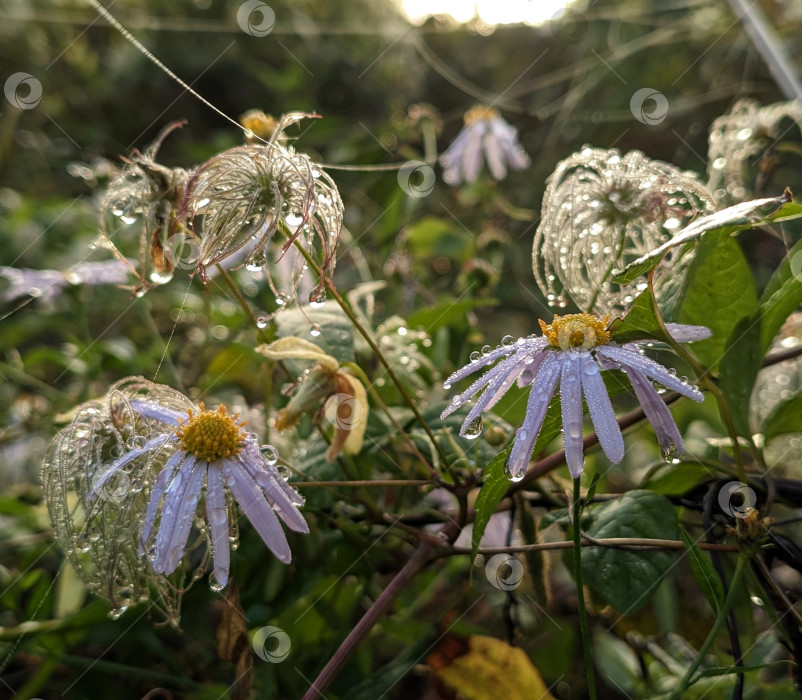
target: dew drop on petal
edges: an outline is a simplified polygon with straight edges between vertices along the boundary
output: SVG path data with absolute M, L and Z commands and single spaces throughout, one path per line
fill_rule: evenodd
M 209 580 L 209 587 L 211 591 L 215 592 L 219 592 L 223 590 L 224 586 L 218 582 L 213 573 Z
M 599 368 L 597 364 L 594 360 L 588 360 L 583 366 L 583 372 L 590 376 L 597 375 L 599 372 Z
M 464 430 L 463 437 L 472 440 L 478 438 L 483 429 L 483 422 L 481 416 L 477 416 Z
M 486 356 L 487 355 L 492 351 L 492 348 L 488 345 L 486 345 L 482 347 L 481 351 L 482 355 Z
M 480 358 L 482 356 L 480 352 L 478 351 L 473 351 L 470 355 L 469 357 L 471 362 L 477 362 Z
M 680 457 L 680 452 L 675 444 L 672 441 L 669 446 L 661 451 L 663 460 L 669 464 L 678 464 L 681 462 Z
M 510 335 L 506 335 L 502 338 L 501 343 L 501 345 L 508 347 L 513 345 L 515 343 L 515 339 Z
M 262 455 L 268 464 L 268 465 L 272 466 L 276 464 L 278 460 L 279 456 L 278 451 L 275 447 L 269 444 L 265 444 L 260 447 L 260 451 Z
M 443 385 L 443 389 L 446 391 L 450 390 L 452 385 L 448 383 L 444 383 Z

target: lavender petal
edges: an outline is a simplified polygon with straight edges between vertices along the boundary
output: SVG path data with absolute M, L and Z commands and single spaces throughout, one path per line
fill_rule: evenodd
M 92 488 L 87 497 L 90 501 L 96 497 L 98 493 L 113 476 L 122 468 L 127 465 L 135 459 L 164 444 L 170 439 L 171 434 L 162 434 L 146 442 L 144 446 L 140 448 L 132 449 L 117 459 L 98 477 L 93 478 Z
M 540 431 L 560 374 L 560 364 L 555 353 L 550 353 L 543 362 L 530 392 L 527 404 L 527 410 L 522 426 L 518 429 L 508 462 L 508 470 L 512 478 L 517 479 L 526 471 L 535 443 Z
M 696 387 L 686 382 L 669 373 L 667 369 L 655 361 L 641 355 L 633 350 L 610 345 L 596 347 L 597 354 L 612 360 L 624 367 L 632 369 L 695 401 L 703 401 L 704 397 L 701 391 Z
M 272 553 L 283 563 L 290 563 L 292 556 L 290 548 L 278 518 L 259 487 L 241 465 L 232 459 L 223 459 L 219 461 L 226 483 L 245 514 Z
M 143 527 L 140 537 L 139 555 L 141 556 L 144 552 L 154 527 L 159 506 L 167 488 L 169 481 L 175 470 L 186 456 L 186 452 L 180 451 L 172 455 L 158 475 L 152 491 L 143 521 Z
M 228 582 L 230 563 L 229 525 L 226 506 L 225 489 L 219 464 L 210 464 L 207 471 L 206 500 L 206 517 L 209 524 L 214 560 L 213 576 L 218 586 L 225 586 Z
M 287 483 L 274 467 L 271 469 L 260 453 L 257 459 L 253 459 L 252 455 L 240 454 L 237 458 L 238 463 L 245 469 L 262 491 L 272 508 L 281 518 L 290 529 L 304 534 L 309 533 L 309 526 L 293 501 L 281 485 Z
M 560 383 L 560 395 L 566 459 L 572 478 L 578 478 L 584 468 L 583 433 L 582 372 L 583 364 L 590 358 L 590 354 L 586 352 L 579 353 L 568 353 L 562 357 L 562 369 Z
M 604 452 L 610 461 L 617 463 L 623 459 L 625 448 L 622 434 L 596 360 L 588 357 L 583 364 L 581 372 L 582 386 L 593 424 L 601 446 Z
M 640 404 L 647 418 L 654 429 L 657 438 L 662 450 L 668 452 L 676 451 L 680 453 L 684 451 L 682 438 L 671 413 L 663 400 L 648 379 L 634 370 L 630 370 L 627 374 Z

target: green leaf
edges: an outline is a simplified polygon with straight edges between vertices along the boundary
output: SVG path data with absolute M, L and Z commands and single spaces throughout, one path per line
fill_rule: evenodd
M 497 455 L 484 470 L 483 477 L 484 482 L 475 502 L 476 515 L 472 530 L 472 562 L 476 556 L 479 545 L 490 518 L 510 487 L 510 481 L 505 471 L 505 464 L 512 448 L 508 447 Z
M 404 229 L 403 234 L 406 243 L 414 254 L 421 258 L 445 257 L 463 262 L 467 261 L 472 257 L 474 248 L 474 239 L 465 231 L 456 227 L 450 222 L 436 217 L 424 217 Z
M 802 432 L 802 390 L 793 396 L 783 401 L 776 405 L 764 422 L 761 429 L 766 441 L 768 441 L 782 434 Z
M 466 299 L 455 301 L 450 298 L 431 307 L 420 309 L 410 314 L 407 318 L 409 328 L 422 328 L 431 335 L 441 327 L 452 325 L 455 321 L 464 320 L 467 312 L 480 307 L 495 306 L 500 302 L 494 298 Z
M 294 336 L 308 340 L 315 344 L 342 363 L 354 361 L 354 345 L 353 326 L 343 311 L 329 302 L 326 309 L 313 309 L 307 306 L 301 308 L 292 308 L 278 315 L 276 319 L 280 337 Z M 315 337 L 309 332 L 312 324 L 318 324 L 323 331 Z
M 713 337 L 693 343 L 693 351 L 708 368 L 715 369 L 724 354 L 727 341 L 742 318 L 756 314 L 758 307 L 757 296 L 750 267 L 737 243 L 729 237 L 720 235 L 709 235 L 702 239 L 687 273 L 685 290 L 679 302 L 679 319 L 681 323 L 706 326 L 712 331 Z
M 585 582 L 622 614 L 633 614 L 647 602 L 671 567 L 677 557 L 674 552 L 648 550 L 627 550 L 604 547 L 583 548 L 582 557 L 582 566 Z M 625 494 L 617 501 L 608 503 L 596 509 L 588 534 L 594 538 L 644 538 L 677 539 L 678 523 L 675 508 L 666 498 L 649 491 L 635 490 Z
M 724 603 L 724 593 L 722 583 L 709 559 L 693 540 L 685 530 L 680 530 L 680 536 L 685 548 L 693 574 L 701 589 L 716 614 L 720 611 Z
M 742 318 L 734 328 L 727 341 L 720 365 L 719 387 L 727 399 L 730 407 L 734 425 L 739 434 L 748 438 L 752 435 L 749 423 L 749 409 L 751 394 L 761 366 L 763 354 L 761 350 L 761 323 L 759 314 Z
M 638 295 L 624 318 L 619 323 L 614 323 L 611 332 L 612 339 L 619 343 L 625 343 L 649 339 L 661 341 L 667 341 L 654 310 L 654 304 L 652 291 L 650 287 Z
M 767 351 L 780 328 L 790 314 L 797 310 L 802 302 L 802 240 L 799 240 L 788 253 L 770 279 L 760 299 L 760 314 L 762 319 L 761 348 L 762 354 Z
M 667 251 L 674 247 L 699 238 L 704 234 L 714 231 L 729 234 L 777 221 L 785 221 L 802 216 L 802 207 L 791 201 L 791 193 L 787 190 L 782 196 L 758 199 L 738 204 L 698 219 L 680 231 L 662 245 L 630 263 L 623 271 L 614 271 L 612 281 L 624 285 L 651 271 L 656 266 Z
M 696 462 L 684 462 L 677 464 L 669 464 L 663 465 L 657 470 L 652 472 L 642 486 L 662 495 L 680 495 L 689 491 L 710 478 L 711 474 L 710 470 Z

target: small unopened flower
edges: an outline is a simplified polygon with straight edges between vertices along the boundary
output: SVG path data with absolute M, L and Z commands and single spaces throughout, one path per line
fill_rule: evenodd
M 327 453 L 327 459 L 332 462 L 342 453 L 357 454 L 361 451 L 367 424 L 368 410 L 367 393 L 361 381 L 342 369 L 337 359 L 327 354 L 318 346 L 301 338 L 287 336 L 267 345 L 258 346 L 257 350 L 269 359 L 276 361 L 298 360 L 315 362 L 300 378 L 287 405 L 279 411 L 276 421 L 276 430 L 283 431 L 296 425 L 302 416 L 307 413 L 322 414 L 335 427 Z
M 508 167 L 514 170 L 519 170 L 529 166 L 530 159 L 518 141 L 517 130 L 503 119 L 497 110 L 483 106 L 477 106 L 470 109 L 464 116 L 464 127 L 440 158 L 440 162 L 444 170 L 443 177 L 448 184 L 456 186 L 464 182 L 471 183 L 477 179 L 482 166 L 483 157 L 493 178 L 500 181 L 506 177 Z
M 450 405 L 442 414 L 443 419 L 482 391 L 462 425 L 460 435 L 475 438 L 477 422 L 483 412 L 491 409 L 517 379 L 518 386 L 531 386 L 524 423 L 517 431 L 507 465 L 508 476 L 515 481 L 523 478 L 551 400 L 559 384 L 566 458 L 572 477 L 578 477 L 584 469 L 583 440 L 583 395 L 603 451 L 612 462 L 620 462 L 624 455 L 624 442 L 600 370 L 619 370 L 627 375 L 647 418 L 652 425 L 665 456 L 679 453 L 684 449 L 680 433 L 666 405 L 651 380 L 696 401 L 704 400 L 701 392 L 685 380 L 678 378 L 659 363 L 642 355 L 634 342 L 620 345 L 613 340 L 606 321 L 587 313 L 556 316 L 551 324 L 540 323 L 543 335 L 514 339 L 507 335 L 500 346 L 477 357 L 445 380 L 445 388 L 498 360 L 504 358 L 460 394 L 454 396 Z M 703 327 L 667 324 L 667 329 L 675 340 L 694 340 L 710 336 L 709 330 Z
M 305 501 L 283 478 L 276 467 L 278 455 L 272 446 L 260 446 L 254 436 L 244 431 L 237 415 L 231 416 L 222 404 L 217 410 L 207 410 L 203 404 L 197 407 L 176 391 L 143 381 L 147 392 L 128 401 L 126 408 L 141 418 L 150 421 L 152 429 L 147 440 L 140 445 L 128 450 L 95 479 L 93 493 L 99 493 L 109 479 L 144 455 L 161 454 L 161 466 L 153 484 L 139 539 L 139 554 L 147 554 L 155 572 L 167 575 L 176 570 L 184 554 L 205 481 L 205 512 L 210 531 L 214 562 L 214 588 L 219 589 L 228 583 L 230 558 L 229 533 L 230 493 L 274 555 L 282 562 L 290 563 L 292 555 L 279 518 L 293 531 L 309 533 L 308 525 L 298 509 Z

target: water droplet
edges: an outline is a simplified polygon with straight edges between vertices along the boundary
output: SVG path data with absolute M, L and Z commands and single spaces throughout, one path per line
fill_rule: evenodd
M 123 214 L 120 217 L 121 221 L 129 226 L 137 221 L 137 217 L 129 215 Z
M 470 354 L 469 358 L 471 362 L 476 362 L 480 359 L 482 355 L 479 351 L 474 351 Z
M 310 307 L 314 309 L 322 308 L 325 304 L 327 297 L 326 290 L 323 288 L 315 288 L 310 293 L 308 298 Z
M 671 464 L 679 464 L 681 460 L 679 459 L 680 455 L 679 449 L 677 447 L 672 441 L 667 448 L 662 450 L 662 457 L 665 462 Z
M 478 416 L 462 431 L 462 436 L 470 440 L 476 439 L 481 434 L 483 427 L 482 416 Z
M 456 405 L 460 405 L 462 402 L 462 398 L 460 394 L 456 394 L 452 399 L 452 404 Z
M 320 325 L 316 323 L 315 323 L 310 326 L 310 333 L 313 337 L 317 337 L 321 335 L 322 331 L 322 329 Z
M 121 607 L 111 609 L 108 614 L 108 617 L 113 620 L 117 620 L 125 613 L 129 606 L 119 606 Z
M 271 466 L 275 465 L 277 463 L 279 456 L 278 450 L 273 446 L 269 444 L 265 444 L 260 447 L 260 451 L 266 462 Z
M 279 293 L 275 299 L 277 305 L 282 306 L 288 304 L 291 298 L 289 295 L 283 293 Z
M 161 272 L 153 270 L 149 276 L 151 281 L 157 284 L 165 284 L 173 279 L 173 272 Z
M 224 585 L 219 583 L 212 573 L 209 580 L 209 587 L 211 591 L 215 592 L 219 592 L 223 590 Z
M 268 324 L 268 320 L 266 316 L 261 315 L 256 317 L 256 324 L 259 329 L 264 329 Z
M 481 351 L 482 355 L 487 356 L 492 350 L 492 348 L 488 345 L 486 345 L 482 347 Z
M 671 376 L 676 376 L 676 369 L 672 367 L 673 368 L 669 368 L 668 371 Z
M 588 360 L 583 366 L 583 372 L 590 376 L 597 375 L 599 372 L 599 368 L 594 360 Z
M 452 385 L 449 383 L 444 383 L 443 385 L 443 389 L 446 391 L 450 390 Z
M 515 343 L 515 339 L 510 335 L 506 335 L 502 338 L 501 343 L 501 345 L 506 346 L 508 347 L 513 345 Z

